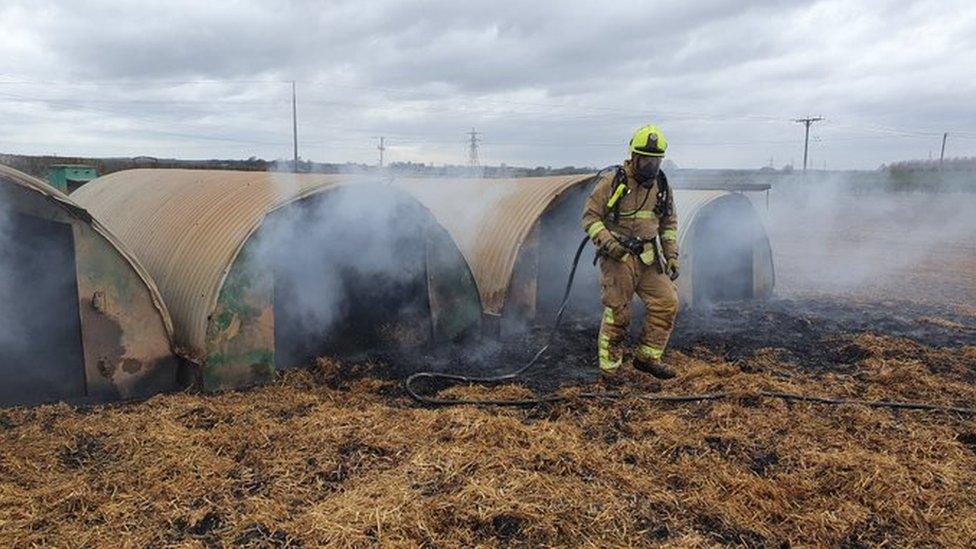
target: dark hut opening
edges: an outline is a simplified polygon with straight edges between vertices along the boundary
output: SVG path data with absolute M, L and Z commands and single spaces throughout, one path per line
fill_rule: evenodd
M 316 356 L 341 356 L 372 350 L 425 343 L 432 338 L 432 323 L 428 293 L 426 213 L 419 204 L 385 186 L 367 191 L 361 188 L 340 188 L 289 205 L 269 217 L 270 238 L 274 277 L 275 349 L 278 367 L 304 364 Z
M 692 235 L 693 263 L 692 271 L 695 307 L 723 301 L 755 299 L 755 251 L 764 238 L 764 232 L 748 199 L 740 195 L 729 195 L 712 202 L 700 212 Z
M 592 184 L 573 186 L 556 199 L 547 209 L 540 219 L 538 227 L 539 254 L 537 304 L 537 320 L 547 323 L 553 320 L 563 296 L 575 253 L 585 233 L 579 225 L 585 202 L 592 189 Z M 592 314 L 600 311 L 599 270 L 593 262 L 595 252 L 593 246 L 588 246 L 581 256 L 566 311 L 571 314 Z
M 83 397 L 85 393 L 85 377 L 73 235 L 71 225 L 9 211 L 0 222 L 0 348 L 0 405 L 27 405 L 50 401 Z

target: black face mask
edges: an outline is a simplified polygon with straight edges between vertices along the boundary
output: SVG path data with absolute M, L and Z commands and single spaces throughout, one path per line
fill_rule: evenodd
M 654 185 L 655 180 L 660 168 L 661 162 L 660 158 L 650 158 L 652 159 L 643 160 L 637 165 L 634 168 L 635 177 L 640 185 L 644 188 L 649 189 Z

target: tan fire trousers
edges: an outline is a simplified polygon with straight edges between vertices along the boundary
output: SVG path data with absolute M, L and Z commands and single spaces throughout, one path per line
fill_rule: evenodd
M 676 284 L 658 270 L 655 264 L 647 265 L 633 255 L 628 255 L 622 262 L 605 256 L 600 259 L 601 279 L 601 297 L 604 310 L 598 341 L 599 366 L 604 371 L 615 371 L 622 362 L 622 344 L 626 336 L 630 320 L 630 304 L 635 292 L 646 308 L 646 315 L 639 343 L 635 350 L 635 358 L 649 362 L 659 360 L 663 354 L 673 328 L 678 305 Z

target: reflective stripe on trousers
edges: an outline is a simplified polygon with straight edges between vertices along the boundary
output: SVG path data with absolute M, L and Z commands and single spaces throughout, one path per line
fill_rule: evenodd
M 614 320 L 613 310 L 607 306 L 604 310 L 603 320 L 598 338 L 598 356 L 600 369 L 604 371 L 613 371 L 620 367 L 622 360 L 618 353 L 611 353 L 611 347 L 610 336 L 607 331 L 607 326 L 613 326 Z

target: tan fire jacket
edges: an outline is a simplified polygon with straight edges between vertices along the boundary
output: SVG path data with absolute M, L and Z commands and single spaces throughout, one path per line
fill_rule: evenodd
M 668 259 L 678 257 L 677 230 L 677 215 L 674 208 L 672 191 L 670 215 L 660 219 L 653 212 L 656 202 L 658 187 L 657 180 L 650 190 L 642 188 L 636 180 L 629 160 L 622 165 L 626 176 L 626 186 L 618 191 L 615 181 L 616 170 L 608 170 L 602 174 L 586 203 L 581 223 L 583 228 L 598 245 L 610 238 L 609 230 L 622 235 L 644 239 L 652 239 L 655 234 L 660 234 L 665 255 Z M 610 216 L 612 200 L 616 196 L 619 203 L 619 221 L 613 222 Z

